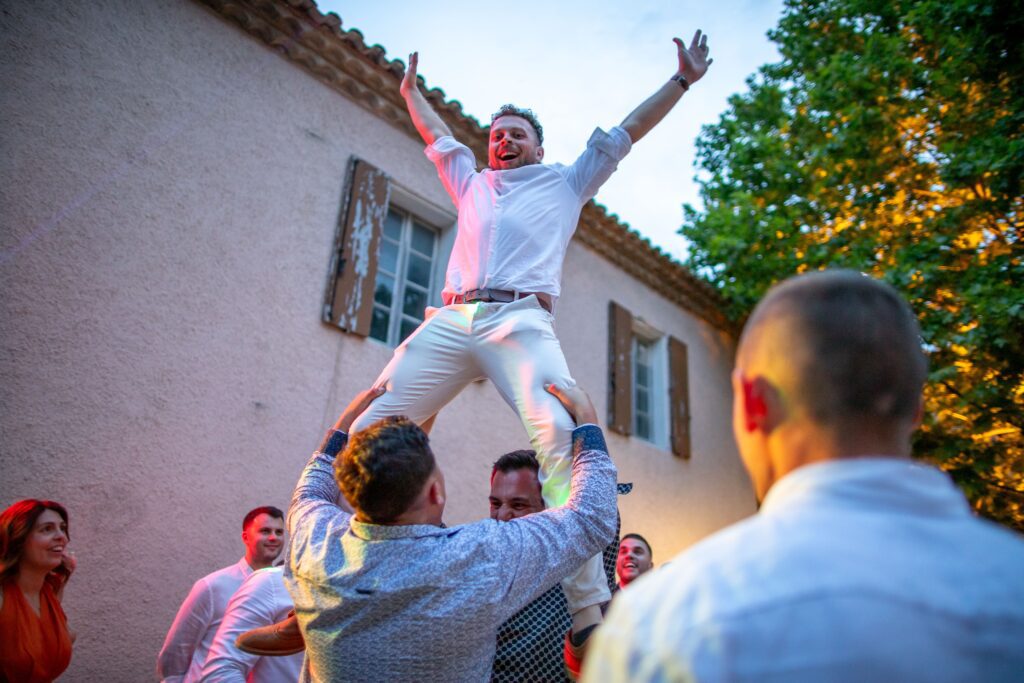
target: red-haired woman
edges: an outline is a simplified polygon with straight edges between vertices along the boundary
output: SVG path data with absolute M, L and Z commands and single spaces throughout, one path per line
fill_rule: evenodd
M 68 516 L 65 507 L 51 501 L 28 499 L 14 503 L 0 514 L 0 635 L 0 683 L 50 683 L 67 668 L 71 658 L 72 640 L 60 602 L 64 587 L 75 566 L 73 555 L 68 551 Z

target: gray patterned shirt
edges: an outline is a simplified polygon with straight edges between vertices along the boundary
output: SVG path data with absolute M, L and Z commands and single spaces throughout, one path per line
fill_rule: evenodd
M 286 578 L 305 637 L 311 678 L 316 681 L 488 681 L 499 625 L 610 542 L 616 532 L 615 473 L 600 428 L 587 424 L 574 430 L 572 492 L 566 505 L 507 522 L 489 520 L 448 528 L 425 525 L 382 526 L 358 522 L 336 505 L 338 490 L 333 477 L 333 458 L 345 441 L 341 438 L 311 458 L 296 487 L 288 517 L 290 544 Z
M 563 653 L 564 639 L 572 624 L 567 601 L 560 584 L 556 584 L 506 621 L 498 630 L 495 655 L 492 667 L 491 683 L 568 683 Z M 619 525 L 617 519 L 615 536 L 602 552 L 604 569 L 609 589 L 613 596 L 617 592 L 616 569 L 619 541 Z M 632 483 L 618 483 L 617 488 L 618 495 L 627 495 L 632 489 Z

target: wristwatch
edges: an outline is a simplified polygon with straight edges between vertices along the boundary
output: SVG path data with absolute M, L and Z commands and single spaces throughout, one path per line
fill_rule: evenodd
M 682 88 L 684 92 L 688 91 L 690 85 L 686 77 L 682 74 L 675 74 L 670 80 L 678 83 Z

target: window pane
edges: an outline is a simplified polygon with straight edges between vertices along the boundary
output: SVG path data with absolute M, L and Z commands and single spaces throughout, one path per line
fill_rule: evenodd
M 378 267 L 391 273 L 395 273 L 397 268 L 399 249 L 398 244 L 387 239 L 380 240 Z
M 426 292 L 411 285 L 407 285 L 404 295 L 403 312 L 407 315 L 422 321 L 424 315 L 424 310 L 427 304 L 427 297 Z
M 635 395 L 636 403 L 636 410 L 641 413 L 648 413 L 650 409 L 648 392 L 646 391 L 638 390 Z
M 410 254 L 407 272 L 407 277 L 409 281 L 417 284 L 425 288 L 429 286 L 430 280 L 431 264 L 430 260 L 421 257 L 414 254 Z
M 384 235 L 395 241 L 400 241 L 402 228 L 403 216 L 392 210 L 389 210 L 384 225 Z
M 370 337 L 377 339 L 387 343 L 387 338 L 389 318 L 387 310 L 375 306 L 373 312 L 370 333 Z
M 650 369 L 646 366 L 638 363 L 636 366 L 636 385 L 639 387 L 646 387 L 650 386 Z
M 651 429 L 649 417 L 646 415 L 637 414 L 636 419 L 636 427 L 635 431 L 637 436 L 649 440 L 651 437 Z
M 418 327 L 420 321 L 407 319 L 404 316 L 401 322 L 400 337 L 397 343 L 400 343 Z
M 391 307 L 392 303 L 394 287 L 394 279 L 385 275 L 378 274 L 375 287 L 374 298 L 376 302 L 386 307 Z
M 420 224 L 414 222 L 412 234 L 412 248 L 417 251 L 429 257 L 433 256 L 435 233 L 431 230 Z

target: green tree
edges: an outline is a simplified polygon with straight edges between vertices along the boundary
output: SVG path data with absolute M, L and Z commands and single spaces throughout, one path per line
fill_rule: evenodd
M 1018 3 L 1007 0 L 789 0 L 779 26 L 768 35 L 779 45 L 782 61 L 763 67 L 748 80 L 749 92 L 734 96 L 718 124 L 704 128 L 698 143 L 703 211 L 687 205 L 682 233 L 692 243 L 687 265 L 718 287 L 730 299 L 730 315 L 741 321 L 770 285 L 798 272 L 829 267 L 853 268 L 887 280 L 904 293 L 919 316 L 932 367 L 926 393 L 926 418 L 914 451 L 950 472 L 980 513 L 1024 531 L 1024 248 L 1021 243 L 1024 195 L 1024 23 Z

